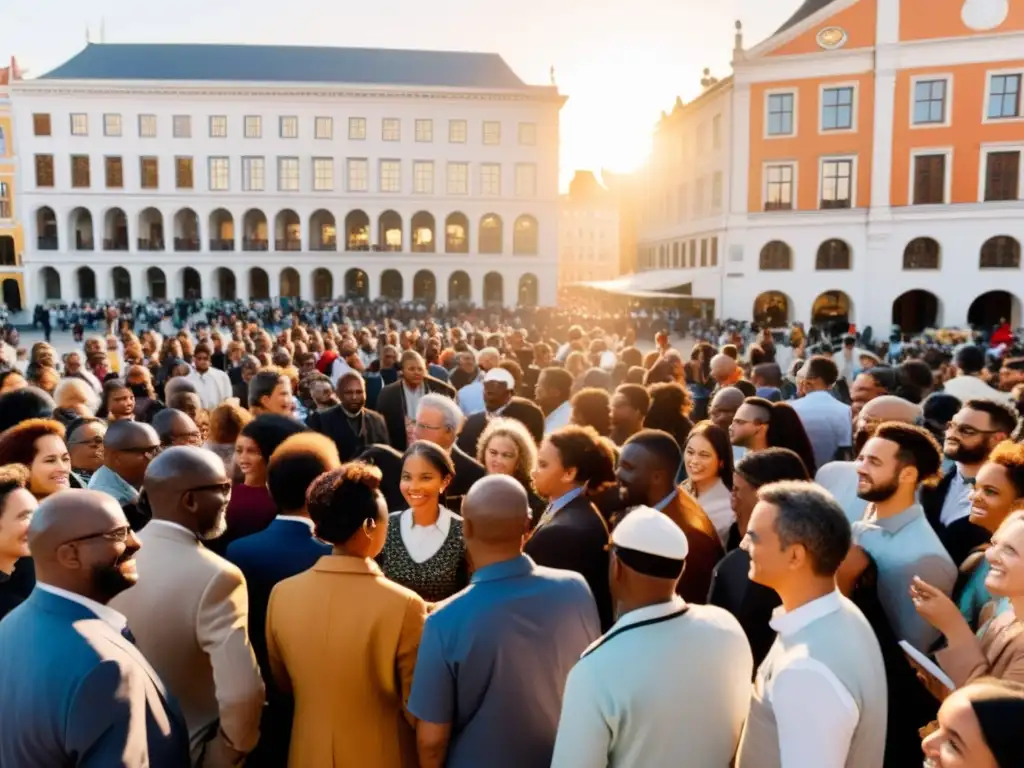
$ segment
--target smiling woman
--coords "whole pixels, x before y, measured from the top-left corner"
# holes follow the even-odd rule
[[[46,419],[30,419],[0,434],[0,466],[11,464],[23,464],[30,469],[28,488],[38,500],[70,487],[71,462],[69,453],[64,442],[65,427],[57,421]]]

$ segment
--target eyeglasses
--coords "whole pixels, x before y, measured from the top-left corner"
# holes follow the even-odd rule
[[[68,544],[82,542],[98,538],[102,538],[115,543],[125,543],[132,532],[131,526],[122,526],[111,530],[74,538],[63,543]]]
[[[155,446],[149,446],[135,447],[120,449],[115,449],[128,453],[139,455],[146,457],[151,458],[159,454],[163,446],[157,445]]]
[[[89,445],[95,447],[99,447],[103,445],[105,439],[101,436],[97,436],[86,440],[79,440],[71,441],[68,445]]]
[[[981,435],[988,435],[996,433],[999,430],[981,430],[971,426],[961,424],[951,421],[946,424],[946,429],[947,433],[958,434],[964,437],[969,438],[975,437]]]
[[[182,491],[182,496],[186,493],[196,493],[204,491],[213,491],[223,493],[230,492],[232,486],[232,482],[224,482],[204,485],[186,489]]]

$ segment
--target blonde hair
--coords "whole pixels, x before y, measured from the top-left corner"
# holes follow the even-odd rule
[[[477,447],[477,458],[481,464],[485,464],[485,456],[487,447],[491,439],[495,437],[504,437],[512,441],[516,446],[518,455],[513,476],[528,487],[532,487],[532,473],[537,463],[537,447],[527,428],[519,420],[508,418],[497,418],[490,421],[478,440]]]

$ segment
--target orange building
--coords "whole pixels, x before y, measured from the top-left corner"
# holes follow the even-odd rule
[[[12,58],[9,66],[0,68],[0,285],[2,289],[1,300],[11,312],[22,310],[24,292],[21,259],[23,248],[23,233],[19,222],[15,199],[16,179],[13,116],[8,85],[13,81],[21,79],[21,74],[16,61]]]

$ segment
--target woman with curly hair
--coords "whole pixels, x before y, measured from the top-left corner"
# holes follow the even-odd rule
[[[0,467],[10,464],[22,464],[29,468],[28,489],[40,501],[52,494],[70,488],[71,464],[70,455],[64,441],[65,428],[60,422],[50,419],[29,419],[0,433]]]
[[[397,768],[417,764],[414,720],[404,707],[410,694],[416,658],[427,610],[425,602],[414,592],[386,578],[374,560],[383,551],[389,528],[387,508],[379,489],[381,470],[358,461],[321,475],[307,490],[308,510],[318,538],[332,545],[332,554],[321,558],[310,570],[282,581],[273,588],[267,611],[267,646],[270,671],[278,690],[295,698],[289,766],[345,764]]]
[[[526,491],[532,515],[532,522],[535,526],[546,504],[535,491],[532,477],[537,461],[537,447],[530,433],[519,420],[508,418],[497,418],[490,421],[478,441],[477,459],[485,468],[489,474],[503,474],[511,476],[519,482]]]

